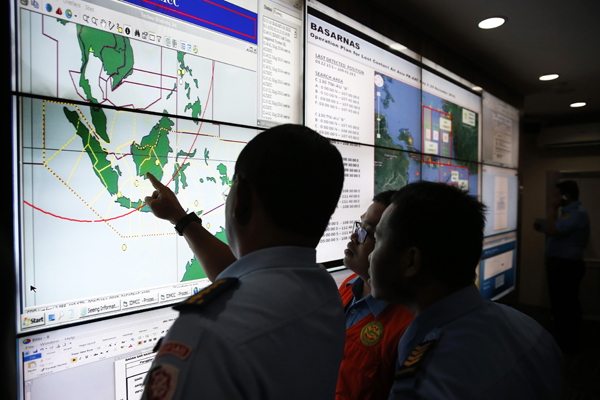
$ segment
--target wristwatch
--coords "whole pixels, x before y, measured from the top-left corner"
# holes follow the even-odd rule
[[[191,212],[184,217],[175,225],[175,229],[180,236],[183,236],[183,232],[186,226],[190,223],[196,221],[200,223],[202,223],[201,219],[195,212]]]

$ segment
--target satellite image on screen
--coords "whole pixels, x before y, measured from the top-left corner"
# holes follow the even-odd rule
[[[475,162],[478,158],[478,148],[479,144],[478,133],[479,115],[476,113],[426,92],[422,92],[422,116],[423,120],[422,135],[423,141],[422,180],[442,182],[459,186],[474,195],[478,195],[479,165]]]
[[[420,180],[421,160],[420,154],[406,152],[408,151],[421,152],[421,129],[420,90],[382,74],[375,73],[375,144],[384,148],[375,148],[375,192],[379,193],[387,190],[396,190],[411,182]],[[398,151],[392,149],[405,150]]]

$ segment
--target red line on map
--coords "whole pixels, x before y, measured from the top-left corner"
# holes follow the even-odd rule
[[[44,210],[24,200],[23,203],[29,206],[36,210],[53,217],[73,222],[93,223],[100,222],[106,222],[118,219],[129,215],[139,210],[144,207],[146,203],[122,215],[104,219],[92,220],[84,220],[71,218],[60,216]],[[179,172],[189,157],[189,155],[195,144],[198,136],[206,136],[200,133],[203,125],[203,121],[200,121],[200,125],[193,142],[185,158],[176,172],[164,186],[168,186],[173,180],[173,179]],[[207,98],[205,104],[207,104],[210,98],[212,92],[214,77],[215,61],[213,61],[211,81]],[[205,215],[224,205],[222,204],[202,215]],[[204,115],[206,111],[206,107],[205,107],[201,118],[204,119]],[[242,144],[246,142],[238,142]]]
[[[256,33],[254,36],[248,35],[238,31],[217,24],[194,16],[159,4],[146,0],[140,0],[142,1],[160,8],[162,8],[174,13],[180,14],[193,19],[227,30],[252,39],[256,39]],[[255,33],[256,31],[256,19],[239,13],[237,13],[245,17],[253,20],[255,24]],[[233,12],[236,11],[220,6],[221,7]],[[207,2],[211,4],[215,4],[208,1]]]

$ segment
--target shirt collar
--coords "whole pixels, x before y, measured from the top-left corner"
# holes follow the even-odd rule
[[[312,248],[289,246],[280,246],[260,250],[250,253],[239,259],[220,273],[216,280],[231,277],[240,278],[243,276],[263,269],[276,268],[320,267],[321,265],[316,263],[316,250]]]
[[[354,296],[352,304],[355,304],[361,301],[365,301],[369,307],[372,313],[376,318],[387,307],[389,303],[385,301],[376,299],[370,294],[359,300],[356,299],[361,296],[364,285],[364,281],[358,275],[357,277],[347,282],[346,286],[352,284],[351,290]]]
[[[562,208],[562,212],[574,211],[575,210],[581,206],[581,202],[579,201],[575,201],[571,203]]]
[[[407,348],[411,350],[422,341],[427,334],[436,328],[443,326],[457,318],[482,305],[485,301],[481,295],[477,287],[473,284],[454,293],[440,300],[424,310],[412,321],[400,341],[399,350]]]

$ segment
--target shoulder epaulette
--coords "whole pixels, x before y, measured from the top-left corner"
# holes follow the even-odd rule
[[[236,284],[240,280],[237,278],[224,278],[216,281],[211,285],[205,288],[196,294],[190,297],[184,301],[174,306],[173,309],[180,311],[190,309],[198,310],[202,308],[223,293]]]
[[[395,380],[402,379],[414,376],[419,367],[421,366],[425,358],[426,354],[432,350],[436,341],[435,340],[431,340],[426,342],[422,343],[416,347],[397,371],[394,377]]]

